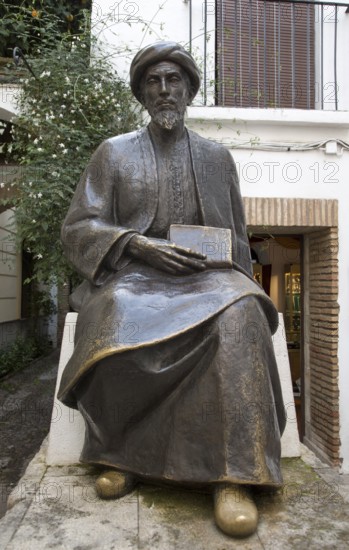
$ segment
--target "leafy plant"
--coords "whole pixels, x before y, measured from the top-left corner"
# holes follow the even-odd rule
[[[62,283],[72,276],[72,272],[62,253],[59,236],[61,224],[80,176],[94,150],[105,138],[136,129],[140,121],[140,115],[129,89],[98,50],[98,45],[90,36],[88,14],[86,14],[85,24],[80,26],[80,34],[62,33],[56,16],[42,12],[41,17],[46,26],[40,44],[32,50],[33,56],[29,61],[35,77],[28,73],[28,77],[21,80],[21,92],[18,97],[19,114],[12,129],[14,142],[10,144],[12,157],[20,165],[19,176],[10,184],[16,188],[16,198],[7,200],[7,204],[15,207],[15,220],[18,241],[37,258],[31,279],[41,283]]]
[[[0,7],[0,17],[1,21],[0,30],[0,56],[5,57],[12,57],[12,51],[15,46],[20,47],[28,55],[32,53],[40,44],[43,36],[48,31],[48,15],[50,20],[51,39],[59,39],[61,34],[69,32],[75,34],[79,34],[84,20],[83,10],[91,10],[91,0],[65,0],[58,2],[55,0],[21,0],[23,1],[1,2]]]
[[[4,349],[1,349],[0,360],[0,378],[10,373],[13,373],[22,370],[27,367],[30,362],[51,350],[49,342],[41,337],[40,339],[33,336],[26,338],[19,337]]]

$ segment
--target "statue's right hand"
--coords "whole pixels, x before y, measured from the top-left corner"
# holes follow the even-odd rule
[[[206,256],[190,249],[178,246],[171,242],[164,239],[148,238],[141,235],[135,235],[130,240],[125,251],[133,257],[139,259],[156,268],[177,275],[193,273],[197,271],[201,271],[207,268],[206,260]]]

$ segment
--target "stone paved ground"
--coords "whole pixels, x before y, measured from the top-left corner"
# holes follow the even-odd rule
[[[340,475],[334,470],[322,464],[305,448],[303,459],[283,459],[284,489],[273,494],[262,492],[255,496],[260,515],[258,531],[251,537],[242,541],[231,539],[219,531],[214,524],[212,511],[212,500],[209,494],[170,488],[141,485],[131,494],[118,501],[101,501],[95,496],[94,483],[97,474],[93,469],[75,465],[70,467],[47,467],[45,461],[45,447],[31,463],[25,475],[10,497],[11,508],[0,522],[0,548],[6,550],[70,549],[75,550],[101,549],[110,550],[138,549],[153,550],[183,549],[196,550],[226,550],[235,549],[258,550],[312,550],[322,549],[345,550],[349,548],[349,475]]]
[[[49,431],[59,354],[59,350],[55,350],[52,354],[46,357],[36,360],[24,370],[0,380],[0,434],[1,438],[0,453],[0,518],[6,511],[6,503],[8,494],[17,483],[29,462],[39,449],[43,440]]]

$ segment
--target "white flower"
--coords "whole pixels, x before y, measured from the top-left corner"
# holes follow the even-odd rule
[[[5,187],[5,183],[3,182],[0,183],[0,188],[4,188]]]
[[[41,253],[40,253],[36,255],[36,259],[42,259],[43,257]]]
[[[36,150],[39,152],[42,152],[43,150],[44,149],[40,147]]]
[[[76,123],[74,119],[73,121],[70,122],[73,124],[75,124]]]
[[[53,177],[55,177],[59,176],[59,173],[57,171],[53,171],[52,174]]]
[[[32,223],[36,223],[36,220],[34,219],[33,218]]]
[[[61,106],[62,109],[65,109],[66,107],[65,103],[64,105],[63,103]]]
[[[38,138],[35,138],[33,142],[35,144],[37,144],[39,142]]]
[[[58,95],[58,92],[56,91],[53,92],[54,95]]]
[[[40,191],[37,195],[37,196],[39,199],[43,197],[41,196],[43,196],[41,192]]]
[[[28,184],[31,188],[32,184],[32,181],[28,182]]]
[[[65,148],[65,145],[62,143],[60,143],[59,146],[60,147],[63,149]]]
[[[68,76],[66,76],[65,79],[67,83],[70,83],[70,80]]]
[[[88,77],[87,79],[86,77],[84,80],[85,83],[88,83],[89,81]]]
[[[76,148],[76,151],[79,151],[80,149],[80,147],[78,145]]]
[[[63,98],[66,98],[67,96],[67,94],[65,92],[63,95]]]
[[[57,155],[56,154],[52,154],[52,158],[57,158]]]
[[[42,78],[46,76],[50,76],[51,74],[51,72],[49,71],[43,71],[40,76],[40,78]]]
[[[61,113],[59,116],[59,118],[64,118],[64,115]]]
[[[62,152],[64,153],[62,154],[67,154],[68,153],[68,149],[64,149]]]

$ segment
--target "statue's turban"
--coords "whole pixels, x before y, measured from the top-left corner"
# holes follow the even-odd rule
[[[152,65],[164,61],[171,61],[181,66],[186,72],[190,80],[193,97],[197,94],[200,86],[200,72],[191,54],[185,50],[182,46],[175,42],[158,42],[147,46],[138,52],[131,63],[130,72],[130,81],[132,92],[137,99],[141,102],[141,96],[140,83],[145,70]]]

